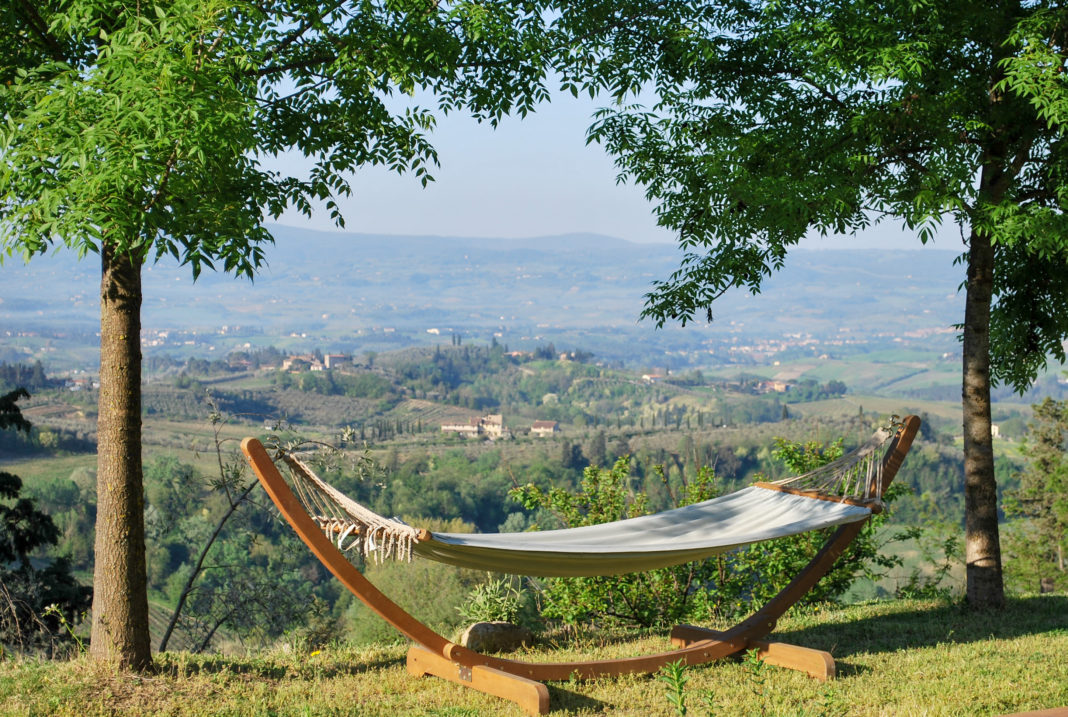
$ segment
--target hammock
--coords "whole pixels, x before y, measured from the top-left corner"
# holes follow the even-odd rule
[[[461,567],[522,575],[563,577],[607,575],[641,571],[702,559],[750,544],[867,519],[880,504],[882,460],[879,451],[893,433],[884,429],[851,453],[808,474],[770,483],[762,483],[704,502],[655,514],[590,526],[558,530],[488,534],[428,532],[376,514],[326,483],[294,454],[283,454],[298,495],[318,524],[342,551],[378,561],[391,557],[409,560],[412,554]]]
[[[248,437],[241,446],[265,490],[295,531],[318,558],[355,596],[416,644],[408,649],[407,668],[412,676],[434,675],[514,702],[531,715],[549,712],[549,691],[541,681],[579,679],[655,672],[669,664],[698,665],[754,649],[763,662],[799,670],[822,680],[834,678],[835,664],[828,652],[763,639],[773,630],[778,619],[824,576],[859,533],[867,516],[881,508],[880,499],[899,469],[918,430],[920,421],[911,415],[845,457],[804,476],[757,485],[734,494],[673,511],[599,526],[533,533],[486,535],[434,533],[379,516],[322,481],[295,455],[282,456],[292,473],[292,490],[261,443]],[[650,655],[611,659],[534,663],[478,653],[450,641],[411,616],[369,582],[348,557],[354,555],[408,559],[414,553],[447,562],[533,574],[602,574],[688,561],[748,543],[831,525],[839,526],[812,559],[782,591],[746,619],[724,632],[680,624],[670,632],[675,649]],[[413,590],[434,590],[431,585],[412,585]]]

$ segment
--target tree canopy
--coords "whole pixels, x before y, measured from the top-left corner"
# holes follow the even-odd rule
[[[651,103],[622,105],[602,110],[589,135],[615,155],[621,178],[638,181],[656,203],[660,224],[675,231],[685,252],[679,270],[652,287],[644,313],[658,324],[714,317],[713,301],[733,287],[758,292],[765,278],[784,265],[789,250],[808,234],[853,233],[881,221],[898,221],[927,244],[941,223],[957,224],[966,240],[966,312],[962,324],[968,537],[969,599],[978,605],[1002,603],[989,402],[991,384],[1003,381],[1023,391],[1051,357],[1062,362],[1068,330],[1068,249],[1064,210],[1068,204],[1064,134],[1068,112],[1063,68],[1068,11],[1054,3],[1007,0],[986,3],[917,1],[788,3],[733,0],[723,3],[600,3],[588,17],[574,16],[575,34],[585,38],[576,50],[579,84],[613,88],[619,97],[655,97]]]
[[[162,0],[152,3],[118,3],[105,0],[17,0],[0,8],[0,251],[28,258],[58,246],[101,257],[101,383],[98,440],[100,499],[97,516],[92,652],[135,668],[149,665],[140,438],[140,317],[142,264],[168,255],[189,266],[195,278],[205,267],[250,276],[265,262],[264,245],[272,240],[263,220],[293,208],[309,215],[322,204],[338,224],[343,223],[335,199],[349,194],[352,172],[365,165],[382,165],[427,182],[437,157],[426,135],[434,124],[434,112],[403,98],[423,89],[442,112],[462,109],[492,124],[509,112],[525,113],[543,97],[543,21],[540,3],[490,1],[440,4],[423,0],[236,2],[217,0]]]
[[[813,6],[793,3],[733,2],[692,12],[675,4],[660,36],[661,50],[652,79],[659,98],[655,106],[605,110],[590,134],[616,155],[623,175],[641,182],[659,204],[660,223],[678,232],[687,253],[679,270],[652,290],[645,315],[659,322],[711,317],[713,299],[734,286],[759,291],[764,278],[781,266],[790,247],[809,233],[851,233],[885,220],[899,220],[927,243],[943,221],[986,232],[996,247],[995,298],[992,317],[994,378],[1025,389],[1051,354],[1063,361],[1062,341],[1068,332],[1068,294],[1061,185],[1066,159],[1063,142],[1063,84],[1050,69],[1057,50],[1048,38],[1062,20],[1056,13],[1014,3],[867,3],[842,0]],[[975,180],[984,167],[998,175],[985,185]]]
[[[106,245],[144,260],[169,255],[191,265],[194,276],[205,266],[250,275],[264,259],[262,244],[271,240],[262,220],[293,206],[309,215],[319,201],[341,222],[334,200],[349,193],[349,172],[371,163],[413,173],[425,182],[437,157],[425,134],[435,123],[431,111],[390,99],[424,89],[437,95],[442,112],[463,107],[494,123],[513,109],[525,113],[541,92],[535,41],[526,31],[539,26],[533,6],[520,3],[461,3],[445,6],[421,2],[256,3],[185,0],[133,5],[93,0],[8,4],[3,12],[5,61],[0,70],[0,104],[5,116],[0,135],[5,171],[0,176],[0,241],[6,253],[37,254],[60,242],[84,255]],[[313,159],[304,172],[267,168],[263,160],[293,154]]]

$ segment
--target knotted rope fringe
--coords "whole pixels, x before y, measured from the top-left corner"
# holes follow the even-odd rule
[[[896,432],[898,426],[893,425],[879,429],[869,440],[856,449],[832,462],[801,475],[770,482],[772,484],[799,490],[810,491],[844,497],[856,498],[861,500],[881,502],[883,487],[883,472],[884,458],[881,449]]]
[[[377,564],[390,558],[411,561],[413,543],[417,541],[422,531],[399,520],[386,518],[357,503],[318,477],[307,465],[291,454],[285,453],[281,458],[291,469],[295,491],[309,513],[327,536],[331,538],[342,552],[355,552],[365,558],[372,556]]]

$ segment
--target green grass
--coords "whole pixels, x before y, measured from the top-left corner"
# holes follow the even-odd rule
[[[13,473],[19,476],[27,486],[32,486],[38,483],[63,478],[68,478],[75,469],[82,468],[96,471],[97,463],[97,457],[95,453],[87,453],[57,457],[52,456],[35,458],[29,458],[3,463],[3,470]]]
[[[745,663],[731,661],[688,669],[685,693],[690,714],[739,715],[993,715],[1068,705],[1068,596],[1050,595],[1014,599],[1003,612],[974,614],[953,603],[937,601],[901,601],[874,603],[784,618],[775,639],[832,651],[838,662],[838,679],[825,685],[793,671],[767,667],[759,681]],[[433,678],[411,679],[404,670],[402,646],[335,646],[317,653],[290,649],[238,657],[196,657],[174,652],[158,657],[158,673],[147,676],[118,673],[84,659],[53,663],[28,660],[0,661],[0,715],[101,715],[105,714],[230,715],[519,715],[514,705]],[[668,686],[651,676],[629,676],[624,678],[549,684],[554,714],[670,715],[675,713],[665,696]],[[540,660],[615,657],[668,647],[661,637],[633,636],[624,640],[588,637],[558,649],[536,648],[523,657]]]

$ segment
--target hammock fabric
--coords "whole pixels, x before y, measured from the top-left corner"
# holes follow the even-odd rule
[[[297,494],[324,532],[331,536],[341,550],[380,560],[387,558],[409,559],[413,553],[436,561],[474,569],[534,576],[575,577],[637,572],[697,560],[758,542],[868,519],[881,494],[881,449],[892,433],[882,429],[857,450],[810,473],[771,484],[759,484],[725,496],[657,514],[584,527],[543,531],[489,534],[433,533],[375,514],[318,477],[304,462],[291,453],[282,456],[291,471]]]
[[[871,509],[752,486],[732,494],[682,508],[616,522],[569,529],[522,533],[480,534],[432,533],[430,540],[416,543],[413,549],[417,555],[458,566],[499,572],[538,576],[594,576],[642,571],[701,559],[753,543],[866,519],[871,515]]]

